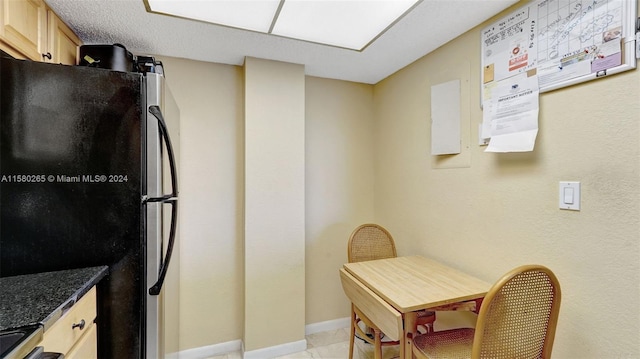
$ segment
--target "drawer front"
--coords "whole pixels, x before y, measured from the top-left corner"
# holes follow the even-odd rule
[[[44,334],[44,338],[40,345],[44,347],[45,351],[62,353],[66,354],[83,335],[93,327],[93,322],[96,317],[96,289],[94,287],[86,294],[65,314],[48,330]]]

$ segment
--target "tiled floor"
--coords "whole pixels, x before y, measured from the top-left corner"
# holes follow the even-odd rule
[[[307,342],[307,350],[305,351],[274,358],[272,359],[304,359],[308,358],[317,359],[344,359],[348,358],[349,346],[349,328],[335,330],[313,334],[306,336]],[[356,339],[356,346],[354,349],[354,359],[371,359],[374,357],[373,352],[373,345],[365,344],[362,340]],[[398,356],[398,346],[383,347],[383,359],[390,359]],[[241,352],[235,352],[226,355],[211,357],[206,359],[242,359]]]

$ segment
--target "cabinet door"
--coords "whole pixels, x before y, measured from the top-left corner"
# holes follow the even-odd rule
[[[69,352],[65,355],[65,359],[96,359],[98,355],[97,354],[97,325],[93,324],[88,330],[79,340]]]
[[[28,58],[37,61],[42,61],[42,54],[44,53],[46,28],[46,12],[44,0],[0,0],[0,37],[3,42],[23,54]]]
[[[94,287],[86,294],[66,313],[52,325],[49,329],[45,330],[43,338],[39,345],[43,347],[45,351],[57,352],[65,354],[83,337],[85,333],[95,326],[93,323],[96,316],[96,288]]]
[[[60,20],[56,14],[53,11],[49,10],[47,11],[48,17],[48,51],[52,58],[46,61],[54,63],[60,63],[70,65],[76,65],[77,49],[81,42],[78,38],[64,22]]]

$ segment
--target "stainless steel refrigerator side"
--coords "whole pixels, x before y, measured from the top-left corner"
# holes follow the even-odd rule
[[[179,151],[180,146],[179,129],[180,112],[163,76],[148,72],[145,79],[147,88],[148,122],[147,174],[149,174],[147,182],[147,210],[146,270],[145,305],[146,309],[145,342],[145,358],[152,359],[178,356],[179,348],[179,275],[180,257],[177,210]]]
[[[147,202],[146,219],[146,285],[145,289],[146,305],[146,322],[145,357],[149,359],[156,358],[164,358],[163,347],[163,318],[162,297],[149,295],[148,290],[150,286],[157,282],[161,263],[163,243],[162,218],[162,202]],[[162,174],[162,152],[159,126],[156,118],[147,112],[147,197],[159,197],[163,195]],[[156,74],[148,73],[145,79],[147,87],[147,107],[155,105],[162,107],[162,77]]]
[[[164,281],[163,290],[161,294],[164,308],[163,326],[164,332],[164,348],[165,358],[177,358],[179,355],[179,334],[180,272],[180,249],[181,243],[179,234],[180,230],[179,215],[176,219],[176,230],[172,256],[170,265]],[[181,184],[180,177],[180,111],[175,100],[172,95],[169,84],[165,78],[163,106],[162,110],[165,115],[165,120],[171,139],[175,162],[177,169],[177,182]],[[171,193],[171,174],[169,168],[168,159],[164,155],[163,162],[163,175],[164,189],[165,193]],[[165,209],[163,219],[165,238],[171,229],[171,221],[172,211]]]

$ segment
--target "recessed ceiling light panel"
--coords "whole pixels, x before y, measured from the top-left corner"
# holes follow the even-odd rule
[[[374,40],[421,0],[147,0],[150,11],[188,18],[226,26],[261,32],[286,37],[356,50],[361,50]]]
[[[181,17],[232,27],[261,32],[268,32],[281,0],[147,0],[151,11]]]
[[[392,24],[417,2],[413,0],[298,0],[285,0],[272,33],[278,35],[358,50],[362,49]]]

